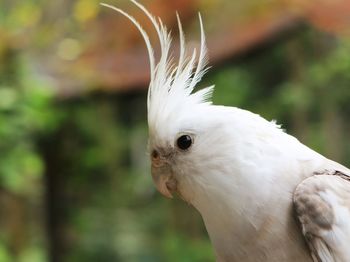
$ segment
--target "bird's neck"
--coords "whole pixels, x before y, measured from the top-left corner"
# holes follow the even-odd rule
[[[265,224],[273,225],[277,223],[276,230],[281,229],[277,227],[290,223],[290,213],[288,209],[290,206],[291,193],[285,193],[289,190],[278,191],[279,199],[279,203],[276,197],[272,197],[272,189],[268,182],[259,179],[254,172],[244,174],[256,182],[247,182],[242,179],[241,182],[237,182],[237,177],[233,175],[232,176],[222,173],[218,173],[214,175],[217,179],[215,181],[207,180],[197,184],[196,188],[192,186],[191,204],[200,212],[219,261],[244,261],[248,252],[264,252],[263,247],[260,247],[253,243],[258,235],[266,237],[266,242],[271,241],[276,241],[277,237],[264,233],[269,231]],[[276,201],[276,203],[267,203],[270,202]],[[245,182],[245,186],[241,185]]]

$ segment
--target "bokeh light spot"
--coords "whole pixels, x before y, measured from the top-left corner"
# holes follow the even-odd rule
[[[69,38],[65,38],[59,43],[57,51],[57,54],[61,59],[66,60],[75,60],[79,55],[81,51],[81,46],[79,42],[77,40]]]

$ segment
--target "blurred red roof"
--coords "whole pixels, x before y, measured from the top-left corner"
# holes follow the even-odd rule
[[[339,34],[348,33],[350,21],[350,0],[320,0],[316,1],[290,0],[266,0],[262,1],[250,0],[245,3],[233,1],[206,1],[184,0],[172,1],[156,0],[144,3],[150,11],[161,18],[174,34],[174,50],[177,50],[175,9],[180,14],[185,30],[187,39],[191,41],[189,45],[196,46],[199,32],[197,14],[198,9],[203,14],[207,37],[210,61],[211,65],[221,62],[236,55],[247,51],[254,47],[272,39],[284,31],[292,29],[302,22],[308,21],[320,29]],[[92,35],[92,40],[88,47],[79,58],[72,62],[67,63],[60,72],[53,70],[61,82],[59,92],[61,96],[72,96],[84,91],[86,86],[92,86],[105,91],[118,91],[145,88],[149,80],[149,68],[147,51],[140,35],[136,29],[126,18],[111,10],[104,8],[97,22],[88,30]],[[144,27],[146,31],[150,33],[152,42],[157,43],[151,24],[141,12],[131,4],[119,6],[134,16]],[[71,79],[76,79],[77,74],[81,82],[72,84]]]
[[[306,1],[302,0],[288,0],[288,5],[290,9],[306,18],[310,22],[315,26],[322,30],[338,34],[350,35],[350,0],[310,0]]]

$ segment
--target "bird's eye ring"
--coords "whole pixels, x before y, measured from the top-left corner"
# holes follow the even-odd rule
[[[191,147],[191,146],[193,142],[193,140],[191,136],[189,135],[182,135],[179,137],[178,138],[176,142],[178,148],[182,150],[186,150]]]

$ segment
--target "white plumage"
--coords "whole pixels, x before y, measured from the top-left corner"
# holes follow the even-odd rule
[[[104,4],[128,17],[140,31],[146,43],[149,52],[151,77],[148,94],[148,109],[149,143],[152,161],[152,176],[158,190],[169,198],[176,191],[183,199],[191,204],[201,213],[219,261],[350,261],[350,182],[350,170],[324,157],[305,146],[293,137],[285,133],[274,122],[270,122],[253,113],[236,108],[212,105],[209,100],[214,87],[210,87],[193,92],[196,85],[201,79],[206,70],[206,48],[202,20],[200,14],[201,44],[199,54],[195,51],[188,57],[179,16],[180,53],[178,63],[170,55],[171,37],[161,20],[154,17],[139,3],[132,0],[149,18],[157,31],[161,47],[161,59],[156,63],[150,41],[146,33],[134,18],[120,9]]]

